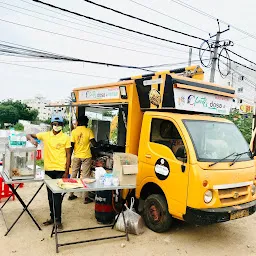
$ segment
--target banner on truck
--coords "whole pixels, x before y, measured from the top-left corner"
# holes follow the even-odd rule
[[[175,88],[174,89],[175,108],[181,110],[185,110],[190,111],[207,113],[216,114],[221,114],[228,115],[230,112],[232,105],[233,98],[230,98],[218,95],[211,94],[195,91],[183,89]]]
[[[119,99],[120,97],[120,92],[119,87],[111,87],[109,88],[91,89],[79,91],[79,99],[80,101],[91,100],[98,100],[115,99]]]

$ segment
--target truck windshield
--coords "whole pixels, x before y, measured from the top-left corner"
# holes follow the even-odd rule
[[[191,138],[194,145],[197,156],[198,161],[207,162],[213,162],[223,159],[223,162],[232,162],[235,156],[231,153],[239,154],[243,152],[250,152],[248,144],[236,126],[232,123],[218,122],[214,121],[192,120],[183,120],[184,123],[189,133]],[[249,153],[247,154],[243,154],[240,156],[238,161],[244,161],[251,160]],[[226,156],[230,156],[226,158]]]

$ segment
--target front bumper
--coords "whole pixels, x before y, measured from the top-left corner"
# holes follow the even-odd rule
[[[253,214],[256,210],[256,200],[253,201],[248,203],[247,203],[235,206],[225,207],[221,208],[199,209],[192,208],[188,207],[186,209],[186,214],[182,216],[184,220],[189,223],[199,225],[206,225],[228,221],[230,220],[231,214],[235,213],[242,210],[248,210],[249,215]]]

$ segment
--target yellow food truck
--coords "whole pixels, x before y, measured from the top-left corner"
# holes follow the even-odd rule
[[[118,118],[118,129],[116,145],[109,143],[109,139],[102,144],[102,154],[108,156],[115,151],[136,154],[138,158],[138,170],[135,195],[139,203],[138,210],[142,215],[147,226],[155,232],[164,232],[171,227],[173,218],[199,225],[223,222],[248,216],[254,213],[256,209],[255,165],[252,153],[248,144],[238,129],[232,122],[217,116],[230,114],[235,93],[232,87],[219,85],[203,81],[203,70],[198,67],[189,67],[182,69],[159,72],[141,76],[126,78],[114,83],[101,85],[77,88],[73,90],[74,101],[73,105],[78,107],[78,115],[84,115],[86,111],[116,111]],[[107,137],[109,130],[105,128],[98,134]]]

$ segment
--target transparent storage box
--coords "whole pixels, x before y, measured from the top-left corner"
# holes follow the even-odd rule
[[[36,156],[37,150],[35,147],[31,147],[13,148],[6,144],[5,151],[3,165],[3,169],[5,174],[11,179],[15,180],[22,179],[31,179],[35,178],[36,172]]]

